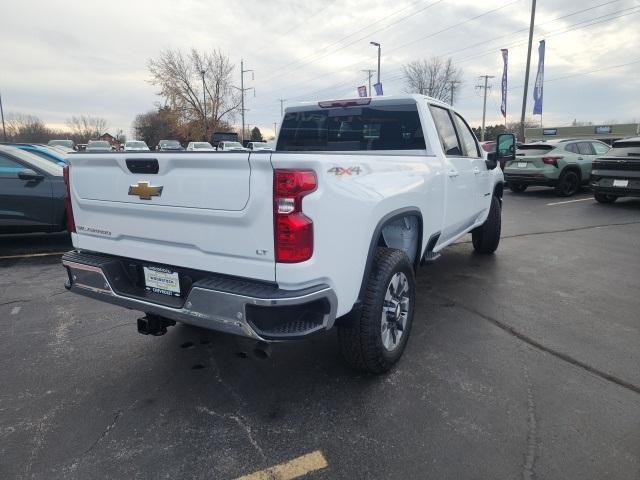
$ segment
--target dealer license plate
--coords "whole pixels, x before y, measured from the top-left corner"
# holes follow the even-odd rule
[[[518,168],[526,168],[527,166],[527,162],[518,162]]]
[[[143,268],[145,280],[145,288],[150,291],[161,294],[172,296],[180,296],[180,291],[179,276],[177,272],[174,272],[164,268],[156,267],[150,267],[144,266]]]
[[[614,179],[613,182],[613,186],[616,187],[627,187],[628,185],[628,180],[620,180]]]

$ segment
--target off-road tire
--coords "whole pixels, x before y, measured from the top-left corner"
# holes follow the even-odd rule
[[[338,327],[338,340],[342,354],[347,364],[355,369],[371,373],[382,373],[388,371],[400,358],[406,346],[411,328],[415,306],[415,281],[413,268],[406,254],[400,250],[381,247],[377,249],[360,308],[349,314]],[[398,344],[393,351],[389,351],[383,346],[381,320],[384,299],[391,279],[398,272],[403,272],[408,280],[410,304],[406,324]]]
[[[524,192],[527,188],[528,186],[527,184],[519,183],[510,183],[509,186],[510,190],[515,193],[520,193]]]
[[[594,197],[597,202],[605,204],[614,203],[618,198],[618,196],[609,194],[598,193],[594,193]]]
[[[492,196],[490,210],[486,220],[483,224],[472,231],[472,242],[476,253],[483,254],[491,254],[495,252],[499,245],[501,232],[501,207],[499,199],[495,196]]]
[[[580,178],[578,174],[573,170],[565,170],[560,176],[557,184],[555,187],[555,191],[558,196],[564,197],[568,197],[573,195],[579,190],[580,186]]]

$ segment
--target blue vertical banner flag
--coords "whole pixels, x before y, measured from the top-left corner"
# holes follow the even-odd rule
[[[539,60],[538,69],[533,95],[535,103],[534,104],[533,115],[537,114],[542,115],[543,107],[543,95],[544,73],[545,51],[545,40],[541,40],[539,44]]]
[[[501,49],[502,56],[503,60],[503,72],[501,86],[501,113],[506,120],[507,112],[507,97],[508,75],[508,49]]]
[[[382,83],[375,83],[373,86],[377,96],[379,96],[383,95],[383,92]]]

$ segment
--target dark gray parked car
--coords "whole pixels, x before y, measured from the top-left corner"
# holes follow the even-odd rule
[[[66,188],[64,184],[62,167],[32,154],[12,146],[0,145],[0,233],[54,232],[66,230],[65,209]]]

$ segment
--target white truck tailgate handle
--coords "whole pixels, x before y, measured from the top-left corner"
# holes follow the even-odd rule
[[[474,170],[473,169],[475,175],[481,174],[480,173],[480,169],[477,167],[475,167]]]
[[[459,176],[459,172],[455,170],[451,170],[446,174],[451,178]]]

